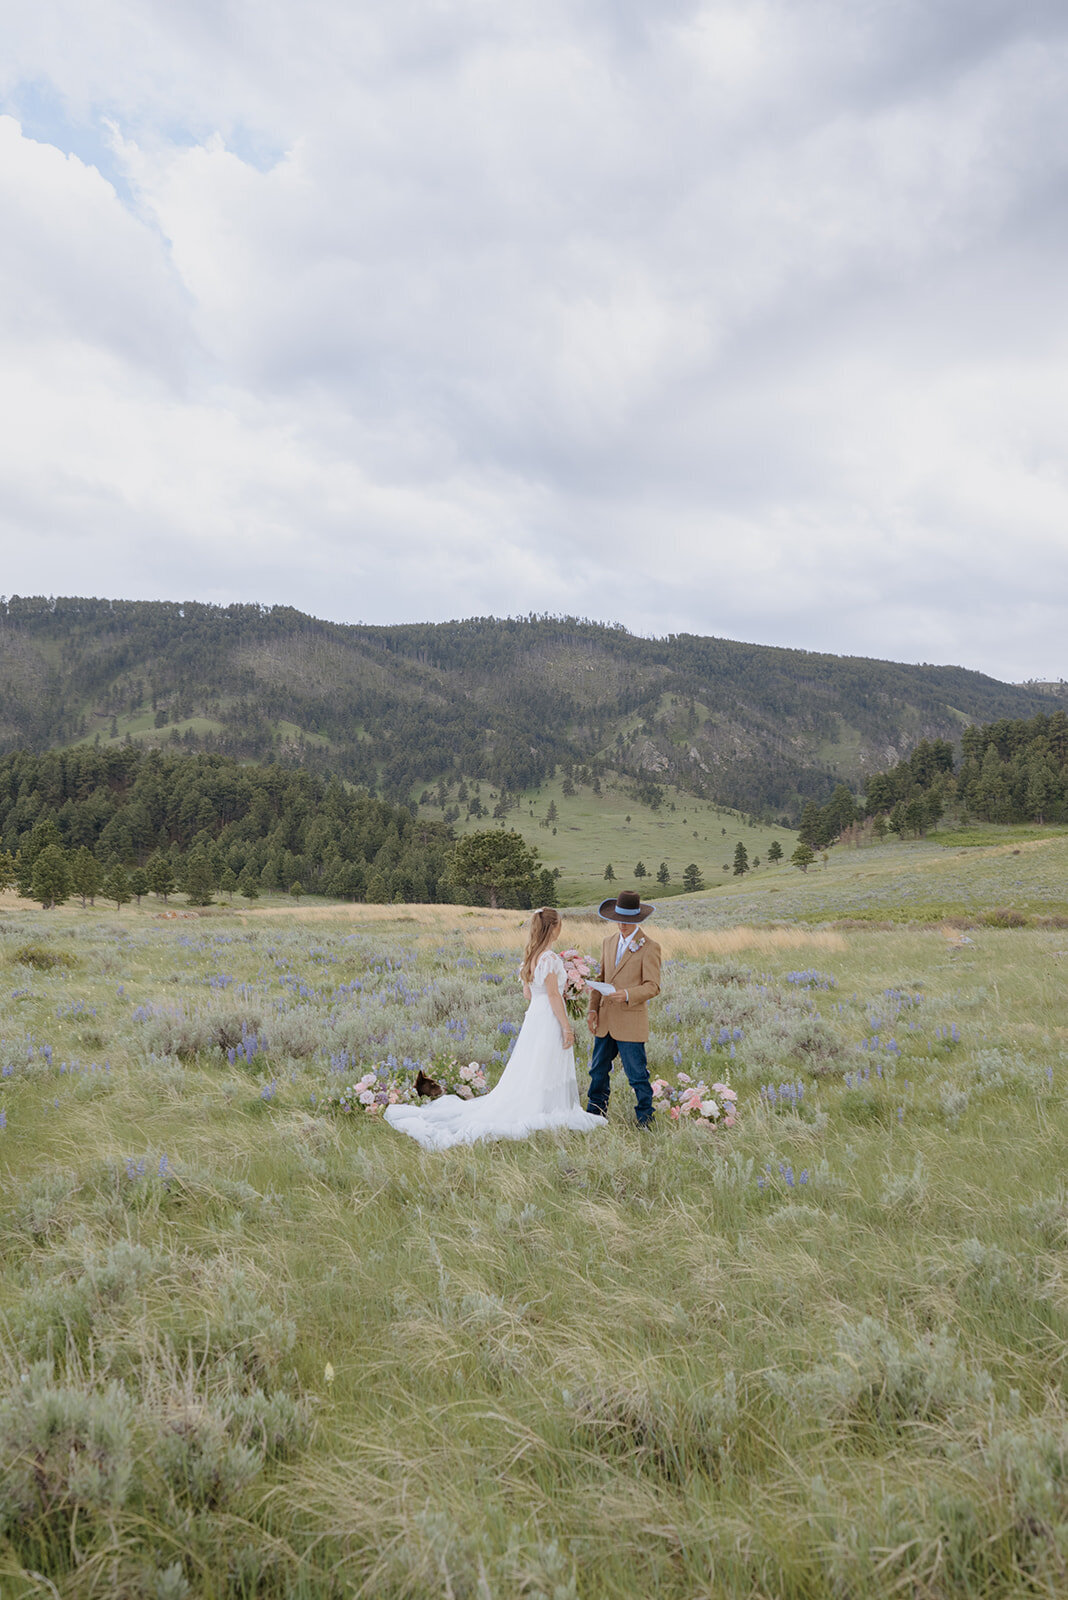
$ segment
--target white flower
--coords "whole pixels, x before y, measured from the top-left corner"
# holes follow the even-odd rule
[[[373,1091],[369,1089],[365,1089],[359,1095],[360,1102],[366,1106],[375,1103],[375,1096]]]
[[[719,1113],[719,1106],[715,1100],[710,1099],[701,1102],[700,1107],[700,1111],[702,1116],[711,1120],[717,1117]]]

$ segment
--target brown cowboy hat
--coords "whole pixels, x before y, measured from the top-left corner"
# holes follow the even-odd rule
[[[639,894],[632,890],[625,890],[616,895],[602,901],[598,909],[598,915],[603,919],[612,921],[641,922],[653,914],[655,907],[651,904],[641,902]]]

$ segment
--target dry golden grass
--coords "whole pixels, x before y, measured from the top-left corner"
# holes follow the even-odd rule
[[[322,906],[265,907],[235,912],[239,919],[273,917],[301,923],[335,922],[359,925],[407,924],[413,933],[462,934],[467,944],[477,949],[524,949],[529,919],[526,912],[440,905],[332,905]],[[702,959],[745,952],[768,953],[801,950],[838,953],[847,947],[842,933],[826,929],[790,928],[762,928],[742,925],[725,929],[697,931],[655,927],[655,938],[668,958]],[[595,915],[571,915],[564,908],[562,939],[585,945],[599,941],[607,925]]]
[[[524,939],[528,913],[514,910],[493,910],[446,904],[346,904],[332,903],[311,905],[295,903],[290,905],[235,907],[233,913],[239,920],[273,918],[302,924],[332,922],[342,925],[406,925],[438,935],[451,932],[462,933],[466,939],[480,931],[511,933]]]
[[[839,952],[846,949],[846,940],[841,933],[824,929],[788,928],[758,928],[743,925],[719,930],[695,931],[664,929],[657,931],[657,938],[667,956],[697,958],[749,951],[767,953],[806,949],[824,952]]]

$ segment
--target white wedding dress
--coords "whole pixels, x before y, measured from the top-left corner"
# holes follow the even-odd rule
[[[563,1048],[560,1025],[551,1007],[546,985],[552,982],[562,994],[566,974],[562,958],[550,949],[540,954],[533,975],[530,1003],[508,1062],[497,1085],[486,1095],[469,1100],[446,1094],[424,1106],[399,1105],[387,1107],[384,1120],[431,1150],[486,1140],[520,1139],[543,1129],[588,1130],[605,1125],[604,1119],[580,1108],[573,1048]]]

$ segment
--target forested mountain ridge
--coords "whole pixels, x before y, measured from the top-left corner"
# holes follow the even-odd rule
[[[323,622],[288,607],[12,597],[0,604],[0,750],[43,749],[90,739],[106,745],[125,739],[331,770],[398,800],[448,775],[483,779],[511,793],[541,782],[557,766],[626,773],[640,784],[669,782],[727,805],[796,816],[806,799],[824,800],[839,778],[862,787],[866,774],[885,769],[921,739],[957,739],[967,723],[1029,716],[1049,705],[1045,695],[964,669],[840,657],[683,634],[650,640],[586,620],[536,617],[374,627]]]

